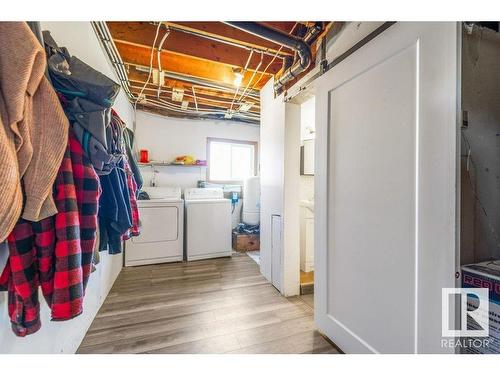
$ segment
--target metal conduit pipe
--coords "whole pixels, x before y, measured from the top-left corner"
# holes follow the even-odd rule
[[[299,38],[265,26],[256,22],[236,21],[226,21],[225,23],[236,28],[267,40],[287,47],[297,52],[298,57],[292,66],[287,69],[281,76],[277,78],[274,84],[274,88],[277,93],[280,93],[285,84],[306,70],[311,63],[312,57],[310,46],[303,40]],[[306,36],[311,41],[315,35],[320,33],[315,31],[308,31]]]
[[[119,79],[123,83],[122,87],[123,87],[128,97],[132,100],[133,96],[130,90],[130,83],[126,72],[124,66],[125,66],[120,56],[117,52],[116,47],[105,22],[95,22],[91,22],[91,23],[101,42],[104,47],[109,59],[114,66]]]
[[[187,34],[214,41],[229,45],[250,51],[250,50],[254,50],[261,53],[266,54],[264,55],[274,56],[275,52],[267,48],[261,48],[248,46],[243,44],[239,44],[228,40],[223,38],[219,38],[214,35],[208,35],[202,32],[198,32],[194,30],[189,30],[185,28],[180,27],[174,24],[167,22],[166,26],[173,30],[175,30]],[[277,53],[279,57],[284,57],[289,55],[284,52]]]

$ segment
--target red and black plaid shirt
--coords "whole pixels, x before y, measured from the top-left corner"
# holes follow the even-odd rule
[[[139,214],[137,202],[137,192],[138,188],[135,180],[129,163],[126,156],[124,156],[124,168],[127,178],[127,185],[129,196],[131,212],[132,226],[122,237],[122,240],[127,240],[132,237],[140,235],[139,222]]]
[[[14,333],[20,337],[36,332],[40,327],[38,289],[41,285],[42,292],[51,309],[53,320],[63,320],[70,319],[82,313],[84,292],[91,270],[92,258],[96,237],[98,201],[100,190],[98,178],[90,162],[84,154],[81,145],[70,131],[68,145],[54,185],[54,198],[58,211],[56,215],[37,222],[31,222],[21,219],[8,238],[10,258],[0,278],[0,282],[9,292],[9,313]]]

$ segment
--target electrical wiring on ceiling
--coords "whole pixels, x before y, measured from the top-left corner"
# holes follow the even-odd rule
[[[159,75],[158,80],[158,84],[157,97],[159,98],[160,93],[162,85],[165,83],[161,82],[162,78],[161,71],[162,73],[161,58],[161,52],[165,41],[170,34],[170,31],[167,26],[166,31],[159,44],[157,53],[158,73]]]
[[[193,86],[192,89],[193,95],[185,94],[186,96],[193,97],[195,101],[195,109],[186,108],[181,105],[176,104],[161,98],[161,92],[169,92],[162,89],[161,75],[162,69],[161,58],[161,54],[163,46],[170,33],[170,31],[168,27],[157,48],[156,47],[160,29],[164,22],[160,22],[156,28],[155,37],[152,46],[148,71],[148,76],[134,102],[134,113],[137,109],[137,105],[142,99],[145,90],[152,90],[146,86],[150,83],[150,81],[154,71],[153,64],[154,53],[156,49],[159,79],[158,86],[156,90],[156,100],[149,98],[145,98],[145,103],[151,104],[157,107],[165,108],[176,112],[197,115],[217,115],[219,116],[227,114],[227,110],[207,109],[199,108],[195,92]],[[242,117],[251,120],[258,120],[258,116],[251,113],[242,115]],[[231,102],[231,112],[235,100],[239,92],[239,87],[238,87]],[[245,66],[244,71],[247,69],[253,53],[251,49],[247,62]],[[222,103],[229,103],[225,101],[218,101]],[[217,101],[213,99],[206,99],[208,100]]]
[[[191,98],[196,102],[204,101],[209,102],[225,104],[230,105],[231,103],[231,99],[220,99],[204,97],[198,96],[201,95],[194,92],[196,86],[192,86],[192,93],[184,92],[184,96]],[[164,93],[168,94],[172,94],[174,90],[167,88],[162,88],[160,94]],[[156,92],[157,88],[146,87],[143,91],[151,91]],[[130,88],[140,90],[141,86],[130,85]],[[260,108],[260,105],[255,105],[254,108]]]
[[[148,76],[140,92],[135,101],[134,106],[136,106],[138,102],[141,98],[145,88],[149,82],[150,79],[152,74],[153,68],[153,60],[156,43],[162,23],[161,21],[157,26],[156,30],[155,37],[152,45],[150,59],[150,64]]]
[[[254,50],[252,49],[251,49],[246,63],[242,73],[244,75],[246,72],[248,68],[250,62],[253,55]],[[233,97],[230,107],[228,111],[230,114],[232,111],[232,107],[233,109],[234,102],[239,92],[240,86],[238,85]]]
[[[242,99],[247,91],[250,85],[253,81],[257,72],[260,68],[262,64],[264,55],[262,52],[261,55],[260,61],[256,68],[254,69],[253,73],[244,90],[238,100],[238,103],[241,104]]]

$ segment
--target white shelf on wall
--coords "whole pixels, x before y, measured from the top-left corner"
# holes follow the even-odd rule
[[[160,166],[179,167],[185,167],[189,168],[198,167],[200,168],[207,167],[207,165],[186,164],[179,164],[162,162],[150,161],[152,162],[144,163],[138,163],[140,167],[141,166]]]

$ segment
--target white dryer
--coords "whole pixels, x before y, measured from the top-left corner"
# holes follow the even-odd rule
[[[230,256],[232,252],[231,243],[231,200],[224,198],[222,189],[216,188],[190,188],[184,190],[185,211],[186,251],[187,261],[202,259]]]
[[[132,266],[179,261],[183,261],[183,245],[184,205],[181,196],[181,189],[176,187],[151,187],[142,189],[149,195],[150,200],[137,200],[140,219],[140,230],[141,234],[127,242],[125,250],[125,266]]]

